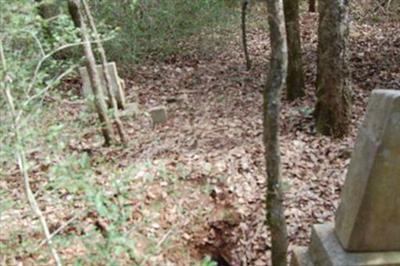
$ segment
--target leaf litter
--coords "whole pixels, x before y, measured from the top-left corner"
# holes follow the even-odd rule
[[[128,101],[138,101],[143,111],[160,104],[168,107],[168,119],[166,123],[152,127],[149,117],[144,112],[135,119],[124,118],[129,142],[127,147],[101,147],[93,122],[95,118],[87,118],[88,127],[82,132],[71,131],[75,137],[70,139],[66,152],[73,154],[85,153],[90,157],[91,181],[93,185],[101,186],[111,200],[117,202],[119,192],[111,184],[117,179],[126,180],[124,190],[129,196],[119,203],[130,207],[129,218],[122,229],[128,237],[134,240],[138,265],[191,265],[208,255],[220,265],[268,265],[270,247],[269,234],[265,224],[265,179],[264,148],[262,144],[262,90],[265,79],[268,54],[268,33],[253,29],[249,33],[249,45],[253,63],[252,71],[245,70],[239,39],[232,40],[223,51],[207,55],[197,54],[171,56],[164,61],[149,60],[135,68],[127,81]],[[353,99],[352,122],[349,134],[341,140],[321,136],[315,132],[312,115],[315,98],[314,84],[316,73],[317,18],[315,14],[304,14],[301,19],[307,94],[304,98],[291,103],[282,101],[281,124],[281,146],[286,213],[291,251],[295,245],[308,245],[311,224],[331,221],[337,207],[341,188],[349,161],[357,129],[365,111],[370,91],[376,88],[399,89],[399,23],[391,22],[371,24],[355,21],[352,26],[350,47],[351,55]],[[57,164],[57,160],[44,164],[44,152],[31,152],[28,158],[39,166],[32,174],[33,187],[52,231],[63,226],[59,236],[84,236],[96,228],[99,232],[95,241],[101,241],[101,235],[106,233],[111,222],[101,217],[82,198],[65,189],[51,191],[43,188],[49,183],[49,168]],[[27,239],[36,244],[42,241],[38,224],[25,205],[21,203],[1,213],[0,244],[12,247]],[[62,100],[54,106],[53,115],[68,124],[77,121],[85,108],[84,103]],[[18,202],[23,197],[20,179],[14,165],[7,173],[12,173],[0,182],[1,191],[9,191],[7,196]],[[15,254],[0,255],[0,259],[32,265],[49,259],[45,253],[27,249]],[[61,255],[68,264],[77,256],[84,256],[89,252],[78,238],[73,238],[68,246],[59,247]],[[80,87],[75,80],[66,80],[65,85],[68,89]],[[129,257],[121,256],[118,261],[122,265],[128,263]]]

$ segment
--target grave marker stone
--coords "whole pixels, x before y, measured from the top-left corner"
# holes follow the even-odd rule
[[[315,265],[320,266],[330,265],[337,266],[355,265],[359,266],[400,265],[400,113],[400,91],[382,90],[375,90],[372,94],[365,119],[359,130],[358,136],[342,193],[341,200],[335,219],[335,225],[317,225],[313,227],[310,247],[306,249],[296,249],[292,261],[293,266]]]
[[[111,87],[112,87],[111,91],[116,99],[118,107],[121,109],[124,109],[126,104],[124,91],[125,89],[125,82],[119,78],[117,71],[116,64],[113,62],[109,62],[106,66],[110,74],[111,80]],[[92,94],[91,84],[88,72],[86,67],[81,67],[79,69],[83,84],[82,89],[82,94],[86,98],[91,96]],[[103,95],[107,98],[108,106],[111,107],[111,103],[107,96],[108,94],[106,88],[106,83],[103,71],[102,65],[97,65],[96,67],[102,84],[103,90],[104,88]]]
[[[167,118],[167,114],[166,107],[164,106],[157,106],[159,107],[155,107],[149,110],[150,115],[152,119],[152,125],[154,126],[157,124],[161,124],[166,122]]]

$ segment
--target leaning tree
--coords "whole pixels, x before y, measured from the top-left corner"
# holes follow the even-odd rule
[[[268,12],[268,21],[270,30],[271,50],[270,66],[267,80],[263,95],[264,99],[264,118],[263,122],[264,128],[264,135],[265,155],[267,175],[267,220],[267,224],[271,233],[271,238],[272,266],[287,266],[287,249],[288,245],[286,223],[284,213],[282,184],[281,177],[281,165],[279,141],[279,123],[280,101],[281,93],[284,86],[287,72],[287,47],[283,5],[282,0],[267,0]]]

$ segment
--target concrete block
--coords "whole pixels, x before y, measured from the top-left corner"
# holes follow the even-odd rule
[[[400,252],[348,252],[343,249],[334,231],[334,224],[324,224],[322,225],[317,225],[313,226],[311,242],[309,249],[297,248],[291,262],[291,266],[371,266],[400,266]]]

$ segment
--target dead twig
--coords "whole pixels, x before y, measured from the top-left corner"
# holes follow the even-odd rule
[[[81,216],[83,216],[81,215],[87,211],[82,211],[82,212],[77,214],[71,218],[58,228],[53,232],[51,233],[50,238],[51,239],[56,235],[62,231],[64,229],[70,224],[74,221]],[[45,244],[47,240],[45,239],[40,242],[37,248],[38,249],[39,249]]]
[[[169,237],[174,230],[174,228],[172,228],[165,234],[164,235],[157,244],[156,247],[156,249],[159,249],[162,245]],[[139,265],[145,265],[147,261],[150,257],[148,254],[144,259],[143,257],[143,259]]]

